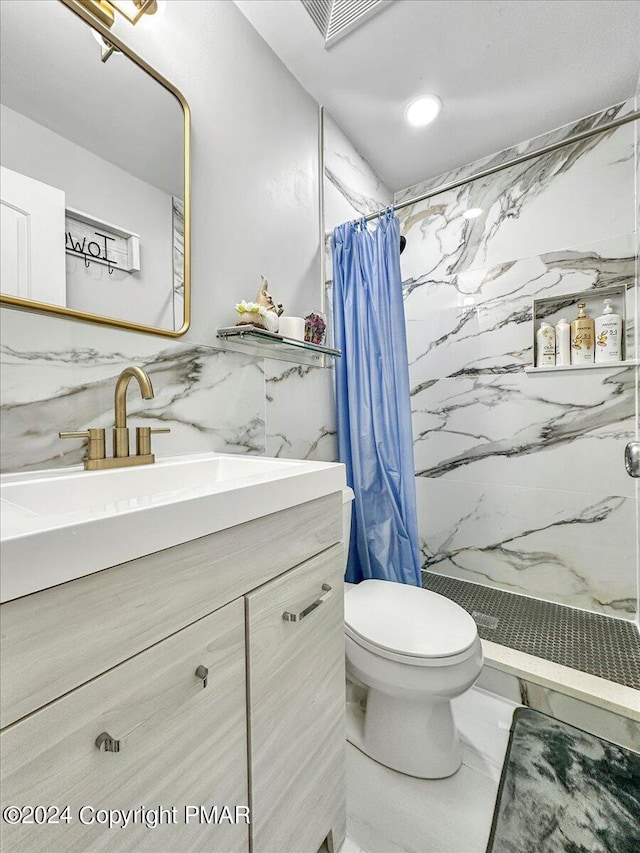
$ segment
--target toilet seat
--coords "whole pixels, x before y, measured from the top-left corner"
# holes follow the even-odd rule
[[[468,658],[476,652],[478,641],[477,626],[471,616],[462,608],[446,597],[418,587],[381,580],[364,580],[345,595],[345,633],[357,644],[385,658],[419,666],[452,665]]]

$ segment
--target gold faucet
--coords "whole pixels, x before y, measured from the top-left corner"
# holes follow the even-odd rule
[[[146,372],[137,366],[129,366],[122,371],[117,381],[115,391],[115,427],[113,431],[113,458],[120,458],[129,457],[129,431],[127,426],[126,393],[131,379],[135,378],[139,385],[142,399],[150,399],[154,397],[154,393],[150,378]]]
[[[84,461],[85,470],[98,470],[154,463],[155,457],[151,452],[151,435],[157,433],[169,433],[170,428],[136,427],[136,455],[129,456],[129,430],[127,426],[126,395],[131,378],[137,379],[143,400],[155,397],[149,375],[142,369],[136,366],[129,366],[122,371],[117,381],[115,391],[115,426],[113,430],[113,458],[107,458],[105,447],[105,429],[91,428],[85,431],[59,432],[59,438],[88,438],[87,454]]]

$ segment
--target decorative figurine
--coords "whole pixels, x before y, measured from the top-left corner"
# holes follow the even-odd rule
[[[276,305],[269,293],[267,280],[262,276],[262,281],[255,302],[247,302],[243,300],[234,307],[239,316],[236,325],[252,325],[273,332],[277,332],[279,327],[279,317],[284,311],[282,304]]]
[[[277,332],[279,327],[279,318],[283,313],[284,310],[282,304],[276,305],[268,291],[268,282],[264,276],[261,276],[262,282],[255,301],[266,309],[265,321],[265,325],[268,330],[273,332]]]

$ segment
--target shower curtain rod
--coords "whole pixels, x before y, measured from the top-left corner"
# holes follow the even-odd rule
[[[595,135],[613,130],[625,124],[640,118],[640,110],[635,110],[627,115],[606,124],[581,132],[567,139],[550,144],[538,150],[514,158],[504,163],[482,170],[462,179],[442,184],[425,193],[394,205],[389,206],[396,210],[422,202],[440,193],[457,188],[472,181],[486,177],[508,168],[515,166],[564,147],[591,137]],[[386,209],[382,207],[380,211],[367,215],[358,220],[371,221],[377,218]]]

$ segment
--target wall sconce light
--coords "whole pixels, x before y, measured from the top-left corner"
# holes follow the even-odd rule
[[[105,25],[110,28],[114,24],[116,12],[134,26],[144,14],[155,14],[158,7],[157,0],[79,0],[79,3]]]
[[[77,2],[109,29],[114,25],[116,11],[134,26],[144,14],[154,15],[158,10],[158,0],[79,0]],[[101,59],[104,64],[114,53],[121,52],[107,38],[94,30],[93,34],[101,47]]]

